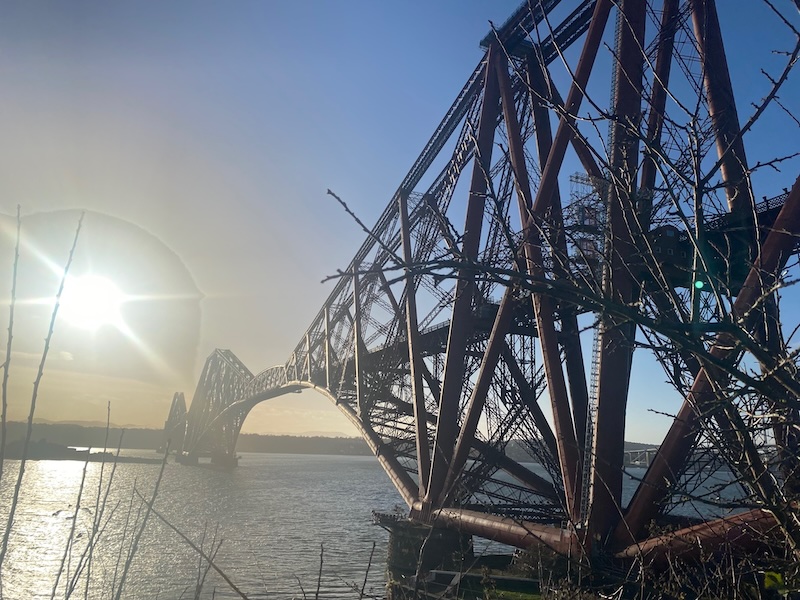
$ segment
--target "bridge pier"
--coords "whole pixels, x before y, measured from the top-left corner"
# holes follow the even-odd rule
[[[403,578],[422,574],[434,569],[463,572],[470,568],[474,560],[472,536],[462,532],[432,527],[404,519],[399,519],[391,515],[380,515],[376,513],[376,521],[390,533],[387,551],[387,573],[391,581],[397,581]]]
[[[238,456],[235,454],[220,453],[210,455],[210,464],[216,467],[227,469],[231,469],[238,466]],[[200,463],[200,453],[176,453],[176,462],[185,466],[198,466]],[[209,457],[206,453],[205,457]]]
[[[215,466],[223,468],[230,469],[234,468],[238,466],[238,456],[234,453],[229,454],[227,453],[224,454],[221,453],[217,454],[212,454],[211,459],[211,464]]]
[[[199,459],[198,455],[195,453],[189,453],[178,452],[176,455],[176,462],[182,465],[189,466],[194,466],[198,465]]]

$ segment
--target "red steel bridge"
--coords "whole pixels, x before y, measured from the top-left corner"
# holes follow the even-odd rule
[[[621,557],[673,548],[689,539],[717,540],[731,533],[792,525],[764,507],[722,519],[687,523],[669,538],[649,534],[648,524],[671,511],[678,495],[692,493],[692,461],[714,448],[715,438],[739,445],[737,469],[745,462],[763,498],[783,494],[785,483],[751,444],[730,437],[736,425],[750,428],[752,415],[773,414],[764,442],[792,452],[797,410],[769,399],[756,384],[720,408],[720,395],[740,380],[738,364],[760,364],[766,374],[787,351],[776,311],[781,273],[791,267],[800,225],[800,183],[767,201],[755,194],[714,0],[529,1],[483,39],[484,55],[285,363],[254,374],[228,350],[216,350],[206,362],[188,411],[182,394],[175,395],[166,430],[180,432],[182,460],[189,463],[208,455],[219,464],[235,464],[235,445],[243,423],[254,405],[307,387],[326,395],[360,432],[408,506],[411,519],[525,547],[542,544],[563,553],[606,552]],[[634,350],[653,354],[685,400],[632,499],[622,502],[624,435]],[[511,443],[526,450],[529,462],[511,458]],[[738,335],[759,340],[756,349]]]

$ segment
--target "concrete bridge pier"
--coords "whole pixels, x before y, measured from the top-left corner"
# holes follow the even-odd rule
[[[215,453],[211,455],[211,464],[218,467],[229,469],[234,468],[238,466],[238,456],[234,453]]]
[[[420,575],[434,569],[440,569],[458,572],[466,571],[474,561],[472,535],[456,531],[432,527],[403,519],[399,519],[391,515],[381,515],[375,514],[376,522],[390,532],[387,553],[387,570],[390,580],[399,580],[404,577]]]
[[[182,465],[189,466],[194,466],[198,465],[199,461],[199,457],[197,453],[192,453],[178,452],[176,455],[176,462]]]

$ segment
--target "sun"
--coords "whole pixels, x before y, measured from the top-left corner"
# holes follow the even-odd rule
[[[59,311],[60,317],[71,326],[87,330],[94,331],[106,325],[120,327],[122,323],[121,307],[125,300],[125,295],[112,281],[105,277],[94,275],[85,275],[78,277],[69,276],[65,283]]]

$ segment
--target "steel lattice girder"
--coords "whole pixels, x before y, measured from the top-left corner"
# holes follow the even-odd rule
[[[419,521],[454,527],[523,547],[538,542],[568,553],[607,540],[619,549],[639,541],[687,462],[706,419],[698,418],[698,408],[728,376],[702,365],[690,348],[674,351],[696,383],[626,513],[622,506],[622,456],[631,362],[637,323],[667,338],[680,332],[684,312],[697,312],[695,292],[686,306],[678,289],[686,286],[686,268],[665,267],[652,246],[666,226],[678,231],[656,189],[676,186],[675,197],[686,192],[668,173],[683,164],[674,131],[681,124],[665,116],[673,63],[680,64],[696,90],[707,125],[701,133],[718,149],[719,176],[729,212],[698,216],[701,234],[679,233],[696,243],[695,261],[710,278],[713,264],[740,262],[714,279],[734,301],[733,310],[749,333],[757,326],[752,308],[793,250],[800,222],[800,185],[763,210],[754,202],[715,5],[712,0],[664,0],[661,9],[648,2],[582,2],[551,32],[545,18],[559,3],[554,0],[523,5],[504,26],[484,39],[485,55],[286,363],[253,376],[229,351],[217,351],[206,364],[187,417],[186,452],[209,450],[232,454],[241,424],[257,402],[307,386],[327,395],[360,431]],[[597,225],[575,220],[575,206],[564,204],[559,188],[569,145],[589,176],[590,193],[606,212]],[[585,114],[611,124],[609,147],[582,124],[581,108],[591,77],[609,81],[612,102],[606,113],[590,107]],[[599,313],[597,371],[590,373],[584,364],[578,314]],[[582,35],[583,45],[564,102],[549,71]],[[618,19],[611,72],[594,64],[613,14]],[[708,348],[711,356],[734,363],[742,352],[723,334]],[[507,447],[519,441],[546,470],[547,478],[511,457]],[[468,199],[464,227],[453,224],[451,204],[461,193]],[[593,421],[588,377],[597,380],[597,416]],[[712,419],[720,428],[730,424],[733,415],[717,410]],[[544,394],[550,401],[552,427],[537,402]],[[724,521],[702,530],[711,538],[728,524]],[[724,255],[718,247],[737,245],[746,251]],[[585,246],[592,235],[612,241]],[[460,180],[471,162],[469,189]],[[638,304],[651,312],[639,314],[629,308]],[[687,72],[687,63],[703,67],[698,73]],[[520,219],[511,217],[515,196]],[[424,175],[433,182],[420,190]],[[756,259],[747,273],[748,255]]]

